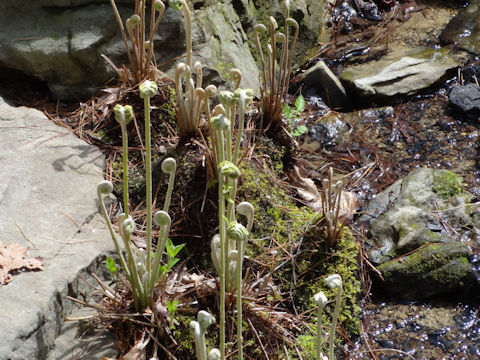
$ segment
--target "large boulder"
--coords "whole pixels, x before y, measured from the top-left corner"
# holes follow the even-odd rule
[[[0,2],[0,66],[3,70],[14,69],[35,77],[46,82],[54,96],[67,100],[89,97],[117,74],[101,57],[101,53],[107,56],[118,66],[127,62],[126,54],[114,14],[109,2],[104,0],[28,0],[19,2],[7,1]],[[254,41],[252,34],[254,24],[268,19],[269,15],[280,16],[283,12],[283,1],[264,1],[250,2],[239,0],[228,2],[210,0],[192,2],[194,61],[200,60],[204,66],[205,83],[221,84],[228,80],[229,69],[236,67],[244,73],[242,87],[253,88],[258,94],[259,86],[258,78],[259,74],[252,52]],[[156,59],[162,70],[172,77],[177,64],[185,53],[185,35],[181,13],[167,8],[155,38]],[[308,49],[316,43],[320,21],[319,12],[321,2],[310,0],[297,0],[292,2],[292,16],[301,22],[301,36],[295,51],[303,57]],[[116,5],[124,22],[133,12],[133,1],[119,0]]]
[[[82,98],[91,95],[115,76],[115,72],[105,62],[100,55],[105,54],[118,66],[127,62],[125,51],[111,5],[105,1],[79,1],[42,0],[42,1],[0,2],[0,67],[7,69],[15,69],[45,81],[54,95],[61,99]],[[258,89],[258,70],[250,50],[239,19],[231,3],[211,1],[205,3],[201,9],[193,10],[193,30],[194,60],[200,60],[205,68],[206,81],[219,83],[227,77],[229,68],[238,67],[244,73],[244,82],[242,86]],[[161,69],[172,75],[179,59],[185,52],[185,35],[181,12],[167,9],[161,23],[155,40],[156,58],[159,64],[166,63]],[[124,20],[133,13],[132,1],[121,1],[116,4]]]
[[[371,238],[368,254],[369,260],[376,265],[383,278],[382,285],[389,294],[406,299],[422,299],[449,292],[471,285],[474,279],[472,267],[469,261],[472,254],[467,240],[472,237],[478,227],[474,209],[470,204],[472,196],[463,190],[460,177],[449,171],[425,168],[418,168],[375,197],[368,205],[359,221],[369,227]]]

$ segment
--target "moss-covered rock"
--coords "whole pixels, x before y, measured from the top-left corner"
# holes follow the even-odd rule
[[[466,243],[458,242],[459,238],[468,241],[478,224],[473,207],[470,203],[473,196],[462,188],[462,179],[452,172],[446,170],[419,168],[384,191],[371,201],[365,210],[367,214],[360,219],[369,229],[371,237],[368,253],[369,260],[378,265],[384,279],[383,285],[387,292],[395,296],[410,298],[424,298],[449,292],[465,285],[466,280],[472,273],[469,257],[471,253]]]
[[[436,174],[433,178],[433,184],[432,190],[439,196],[443,199],[447,200],[455,196],[462,194],[463,191],[461,177],[450,171],[445,171]]]
[[[452,241],[447,243],[439,243],[429,244],[408,255],[388,261],[376,267],[381,273],[385,280],[383,284],[388,293],[393,296],[398,298],[411,300],[424,299],[462,289],[472,284],[474,279],[471,265],[469,259],[472,254],[471,250],[463,243],[456,241]]]

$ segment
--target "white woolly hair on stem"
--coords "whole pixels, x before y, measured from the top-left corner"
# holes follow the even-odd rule
[[[113,185],[110,181],[104,180],[97,185],[97,195],[102,213],[105,220],[115,247],[117,253],[119,257],[121,266],[127,277],[130,278],[130,272],[124,257],[116,236],[114,232],[113,227],[107,212],[103,198],[103,195],[110,195],[113,191]]]
[[[325,280],[326,284],[332,289],[337,291],[336,295],[336,299],[333,317],[329,335],[329,358],[334,360],[334,349],[335,343],[334,345],[336,327],[339,314],[342,296],[343,289],[342,280],[341,276],[337,274],[329,275]]]
[[[154,261],[152,269],[152,275],[149,281],[149,292],[153,292],[153,288],[158,280],[158,277],[160,273],[161,262],[171,224],[171,219],[168,213],[164,211],[157,211],[154,216],[154,221],[157,226],[160,226],[160,231],[159,236],[157,242],[157,249],[156,249]]]
[[[168,212],[171,200],[175,178],[176,170],[176,160],[170,157],[165,159],[162,163],[161,168],[164,173],[169,175],[167,191],[165,197],[163,211]]]
[[[317,327],[316,348],[316,352],[317,360],[323,360],[323,355],[321,351],[322,330],[322,322],[323,310],[327,303],[328,299],[323,292],[318,292],[320,293],[315,294],[313,298],[313,302],[317,305]]]
[[[227,185],[229,179],[237,179],[240,175],[240,171],[234,164],[228,161],[224,161],[219,164],[219,184],[218,188],[219,206],[219,228],[221,253],[220,258],[221,263],[220,264],[221,269],[220,276],[220,344],[221,360],[225,359],[225,291],[226,287],[227,261],[228,252],[227,251],[226,245],[228,241],[226,231],[226,226],[225,221],[226,217],[225,208],[225,185]],[[224,144],[220,144],[220,140],[223,140],[223,131],[228,130],[229,122],[225,117],[220,116],[212,118],[212,128],[216,129],[221,138],[219,136],[219,146]]]
[[[249,232],[241,223],[232,222],[228,228],[227,233],[228,238],[235,241],[237,245],[236,268],[236,282],[235,280],[236,291],[237,324],[237,343],[238,359],[243,360],[243,347],[242,324],[243,323],[242,316],[242,269],[244,248],[248,240]]]
[[[152,281],[152,241],[152,173],[151,138],[150,109],[150,99],[156,95],[158,89],[156,83],[152,81],[147,80],[139,85],[140,97],[144,100],[145,136],[145,174],[146,196],[145,200],[146,206],[146,268],[148,269],[147,282],[145,286],[148,290]],[[143,295],[150,298],[153,294],[148,293]],[[147,299],[144,300],[146,303]]]

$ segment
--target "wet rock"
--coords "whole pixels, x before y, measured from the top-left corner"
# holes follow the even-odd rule
[[[426,243],[444,241],[441,235],[435,232],[429,230],[426,224],[439,221],[431,214],[426,212],[420,208],[413,206],[403,206],[394,208],[372,223],[370,230],[371,235],[378,240],[376,243],[376,248],[371,250],[369,254],[370,259],[376,263],[381,263],[399,254],[404,254],[414,250]]]
[[[478,227],[476,218],[468,204],[473,197],[462,189],[461,179],[451,171],[425,168],[419,168],[410,173],[407,177],[398,181],[374,198],[364,210],[365,214],[358,220],[368,226],[371,237],[371,247],[368,251],[368,258],[376,264],[385,281],[381,283],[389,294],[406,299],[420,299],[451,291],[459,284],[463,286],[474,280],[472,266],[469,260],[472,254],[468,246],[456,238],[466,238],[469,230]],[[424,283],[435,283],[425,290]],[[400,290],[399,282],[405,285]]]
[[[378,21],[382,20],[382,18],[378,8],[374,2],[360,0],[356,0],[358,1],[354,1],[359,9],[361,15],[367,19],[371,20]]]
[[[470,249],[465,244],[456,241],[452,241],[445,244],[436,243],[426,245],[408,256],[390,260],[378,266],[377,270],[381,272],[385,280],[382,285],[384,286],[390,295],[403,299],[425,299],[463,289],[463,288],[472,284],[474,280],[469,259],[472,254]]]
[[[476,120],[480,115],[480,88],[475,84],[471,83],[463,86],[459,85],[452,88],[449,94],[449,98],[450,104],[453,108],[461,112],[466,114],[468,118]]]
[[[348,105],[349,101],[344,87],[332,71],[328,67],[325,62],[320,60],[312,67],[299,76],[298,81],[303,83],[305,85],[306,91],[313,90],[321,94],[326,103],[333,108],[342,108]]]
[[[458,67],[458,63],[450,56],[448,50],[444,49],[437,50],[425,48],[416,48],[388,54],[377,61],[372,61],[365,64],[349,67],[341,73],[341,79],[344,83],[346,87],[357,93],[362,97],[367,98],[373,101],[386,101],[390,98],[398,96],[413,95],[429,88],[435,84],[444,80],[450,72]]]
[[[302,145],[302,148],[314,152],[322,149],[331,147],[344,142],[348,136],[348,132],[350,127],[343,118],[342,114],[332,112],[331,114],[321,118],[312,125]]]
[[[480,0],[472,0],[469,5],[450,21],[441,34],[440,38],[443,42],[456,44],[460,48],[480,56]]]
[[[343,34],[350,31],[354,29],[353,28],[352,20],[354,20],[358,15],[356,10],[346,1],[342,1],[335,7],[333,12],[333,16],[335,23],[341,23],[340,30]]]

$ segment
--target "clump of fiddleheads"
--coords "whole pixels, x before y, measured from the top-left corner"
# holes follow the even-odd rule
[[[328,171],[328,178],[322,180],[323,187],[322,204],[322,219],[325,225],[325,233],[329,247],[334,246],[343,226],[341,222],[339,222],[339,218],[341,203],[342,189],[342,185],[341,181],[337,181],[334,185],[333,180],[333,170],[331,166]]]
[[[116,119],[120,123],[123,137],[123,184],[124,202],[123,207],[125,212],[118,216],[119,230],[127,256],[125,258],[104,205],[103,196],[113,191],[113,185],[107,181],[102,182],[96,187],[102,212],[107,224],[120,260],[120,264],[130,285],[134,300],[134,306],[137,311],[142,311],[149,307],[153,308],[153,302],[154,288],[167,269],[160,264],[166,244],[171,222],[168,212],[173,186],[175,179],[176,163],[173,158],[166,158],[162,164],[162,171],[169,175],[167,192],[166,192],[163,210],[156,212],[153,216],[152,201],[152,178],[151,155],[150,112],[150,100],[157,92],[157,86],[155,82],[147,80],[139,86],[140,96],[144,101],[145,117],[145,131],[146,203],[146,252],[135,249],[130,240],[132,234],[135,230],[135,222],[129,214],[128,197],[128,146],[126,130],[126,126],[133,117],[132,107],[117,105],[115,109]],[[160,228],[156,250],[153,252],[152,235],[152,219]]]
[[[124,26],[115,2],[115,0],[110,0],[118,24],[120,29],[125,49],[126,49],[129,63],[129,69],[123,64],[120,69],[112,63],[109,59],[103,56],[107,61],[118,73],[122,83],[132,86],[137,84],[146,79],[155,80],[156,76],[156,68],[154,64],[154,45],[153,38],[163,16],[165,9],[164,3],[160,0],[151,0],[150,19],[147,18],[145,0],[135,0],[135,5],[134,14],[127,19]],[[130,40],[131,48],[128,41],[128,40]]]
[[[261,80],[262,118],[266,122],[267,126],[275,130],[280,129],[282,122],[282,110],[285,102],[288,89],[294,50],[299,31],[299,26],[295,19],[290,17],[290,0],[285,0],[285,16],[284,33],[277,31],[278,26],[276,20],[270,16],[268,29],[264,24],[257,24],[254,28],[254,33],[257,49],[259,53],[261,66],[262,70],[261,75]],[[260,41],[260,33],[269,31],[270,42],[267,46],[266,55]],[[290,35],[290,30],[293,26],[294,32],[293,36]],[[276,43],[280,43],[279,47]]]
[[[185,137],[195,135],[199,127],[204,101],[205,91],[202,87],[202,79],[203,73],[202,68],[202,64],[198,61],[192,64],[192,22],[190,10],[185,0],[169,0],[170,8],[183,11],[187,47],[186,56],[186,63],[181,62],[177,66],[175,76],[175,82],[177,99],[176,114],[181,136]]]
[[[211,118],[211,126],[216,144],[218,167],[219,228],[219,234],[214,236],[211,243],[211,257],[220,279],[220,358],[225,360],[225,292],[236,292],[238,358],[243,360],[242,323],[242,292],[241,279],[245,245],[248,239],[253,223],[254,210],[252,205],[247,202],[240,203],[236,211],[247,218],[247,227],[237,222],[235,211],[235,201],[238,179],[240,172],[236,165],[238,161],[239,143],[243,126],[239,125],[235,146],[232,142],[231,122],[226,115],[235,117],[236,106],[238,106],[240,113],[244,112],[247,104],[251,99],[250,91],[237,89],[234,93],[225,91],[220,93],[220,100],[222,107],[218,110],[219,114]],[[244,122],[244,114],[240,114],[239,121]]]

